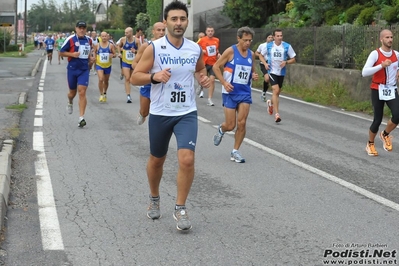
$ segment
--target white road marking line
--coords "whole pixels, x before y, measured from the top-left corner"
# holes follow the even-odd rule
[[[38,151],[37,160],[35,163],[35,170],[37,181],[37,193],[39,213],[40,224],[43,250],[63,250],[64,248],[55,202],[52,187],[50,174],[49,172],[45,153],[43,137],[43,132],[33,132],[33,150]]]
[[[37,189],[37,193],[40,225],[43,250],[64,250],[64,246],[59,222],[55,203],[51,179],[45,154],[43,132],[41,131],[35,131],[33,134],[33,150],[38,152],[36,161],[35,162],[35,169]],[[44,96],[43,92],[43,87],[39,87],[39,90],[37,94],[37,101],[35,115],[42,116],[43,112],[43,100]],[[43,117],[34,117],[34,126],[39,127],[43,126]],[[41,79],[45,79],[47,65],[47,61],[45,61]],[[44,80],[40,82],[44,85]]]
[[[43,102],[44,98],[43,93],[44,92],[38,91],[37,96],[37,100],[36,109],[42,109],[43,107]]]
[[[34,119],[34,126],[37,127],[42,127],[43,125],[43,120],[40,116],[40,118],[36,117]]]
[[[307,164],[299,161],[293,158],[283,154],[275,150],[269,148],[265,146],[247,138],[244,138],[244,142],[262,150],[270,154],[278,157],[290,163],[300,167],[306,170],[322,177],[344,187],[360,194],[370,199],[383,205],[391,208],[399,212],[399,204],[396,203],[380,196],[360,187],[337,177]],[[218,128],[217,124],[212,126],[215,128]]]

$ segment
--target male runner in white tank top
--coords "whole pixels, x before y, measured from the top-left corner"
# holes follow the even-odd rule
[[[151,82],[151,100],[149,121],[150,155],[147,166],[147,172],[150,189],[150,204],[147,211],[147,216],[152,219],[157,219],[161,218],[159,185],[162,177],[164,164],[171,136],[175,134],[178,151],[177,195],[175,208],[173,216],[177,222],[177,230],[188,230],[192,228],[185,205],[194,177],[194,154],[197,137],[198,127],[197,109],[195,100],[194,75],[200,85],[207,88],[210,84],[202,57],[202,51],[197,44],[183,37],[188,24],[188,11],[186,5],[178,1],[173,1],[164,8],[164,22],[167,28],[168,34],[152,43],[144,52],[142,57],[133,72],[131,80],[134,85],[144,85]]]

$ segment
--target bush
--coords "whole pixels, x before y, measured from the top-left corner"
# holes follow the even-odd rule
[[[361,25],[370,25],[374,20],[374,15],[375,13],[378,9],[378,7],[374,6],[370,7],[369,7],[362,10],[357,19],[358,24]]]
[[[6,44],[6,48],[7,48],[9,43],[10,43],[11,37],[11,33],[7,31],[6,31],[4,36],[4,31],[5,30],[1,29],[0,34],[0,52],[3,52],[4,50],[4,43]],[[4,39],[5,37],[5,41]]]
[[[124,28],[123,30],[117,29],[118,30],[114,29],[104,29],[103,31],[107,32],[108,34],[112,35],[114,41],[117,42],[120,38],[124,36]]]
[[[6,47],[6,51],[8,52],[19,51],[19,46],[17,45],[7,45]]]
[[[383,14],[383,18],[390,24],[397,23],[399,22],[399,16],[398,18],[399,10],[399,5],[397,5],[393,7],[388,7]]]
[[[346,10],[345,15],[345,22],[349,23],[353,23],[353,21],[357,18],[364,8],[365,7],[359,4],[358,4],[353,5],[353,6]]]
[[[339,9],[334,9],[326,11],[324,18],[325,21],[327,25],[331,26],[335,25],[339,25],[340,24],[340,20],[339,16],[341,12]]]

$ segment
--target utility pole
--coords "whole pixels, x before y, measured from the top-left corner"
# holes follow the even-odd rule
[[[25,5],[24,20],[24,43],[26,46],[27,42],[27,0],[25,0]]]
[[[17,13],[18,7],[18,0],[15,0],[15,12],[14,29],[15,33],[14,36],[15,45],[19,44],[18,43],[18,11]]]
[[[106,20],[108,23],[108,14],[109,0],[107,0],[106,3]]]

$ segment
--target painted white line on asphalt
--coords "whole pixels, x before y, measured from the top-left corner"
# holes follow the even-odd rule
[[[44,92],[38,91],[37,96],[37,100],[36,109],[42,109],[43,107],[43,102],[44,98],[43,93]]]
[[[43,133],[42,131],[35,131],[33,134],[33,149],[38,152],[36,161],[35,162],[35,168],[39,214],[40,225],[43,250],[64,250],[64,246],[54,198],[52,184],[45,153]],[[35,113],[35,115],[41,116],[43,113],[43,88],[39,89],[37,96],[37,103]],[[39,127],[43,126],[43,117],[34,117],[34,126]],[[45,61],[43,68],[42,79],[45,79],[47,65],[47,61]]]
[[[38,87],[39,92],[40,91],[43,91],[43,87]]]
[[[43,250],[63,250],[64,248],[59,222],[56,209],[52,186],[45,153],[43,137],[43,132],[33,132],[33,150],[38,151],[37,160],[35,163],[35,169],[37,181],[37,191],[39,214]]]
[[[37,127],[42,127],[43,125],[43,120],[40,116],[40,118],[36,117],[34,119],[34,126]]]
[[[198,120],[199,120],[205,123],[209,123],[212,121],[210,121],[205,118],[198,116]]]
[[[298,166],[304,169],[320,176],[326,179],[331,181],[360,194],[385,206],[389,207],[399,212],[399,204],[382,197],[362,188],[323,171],[304,163],[297,160],[281,153],[275,150],[269,148],[256,142],[246,138],[245,137],[243,141],[251,145],[269,153],[282,159],[288,162]]]

